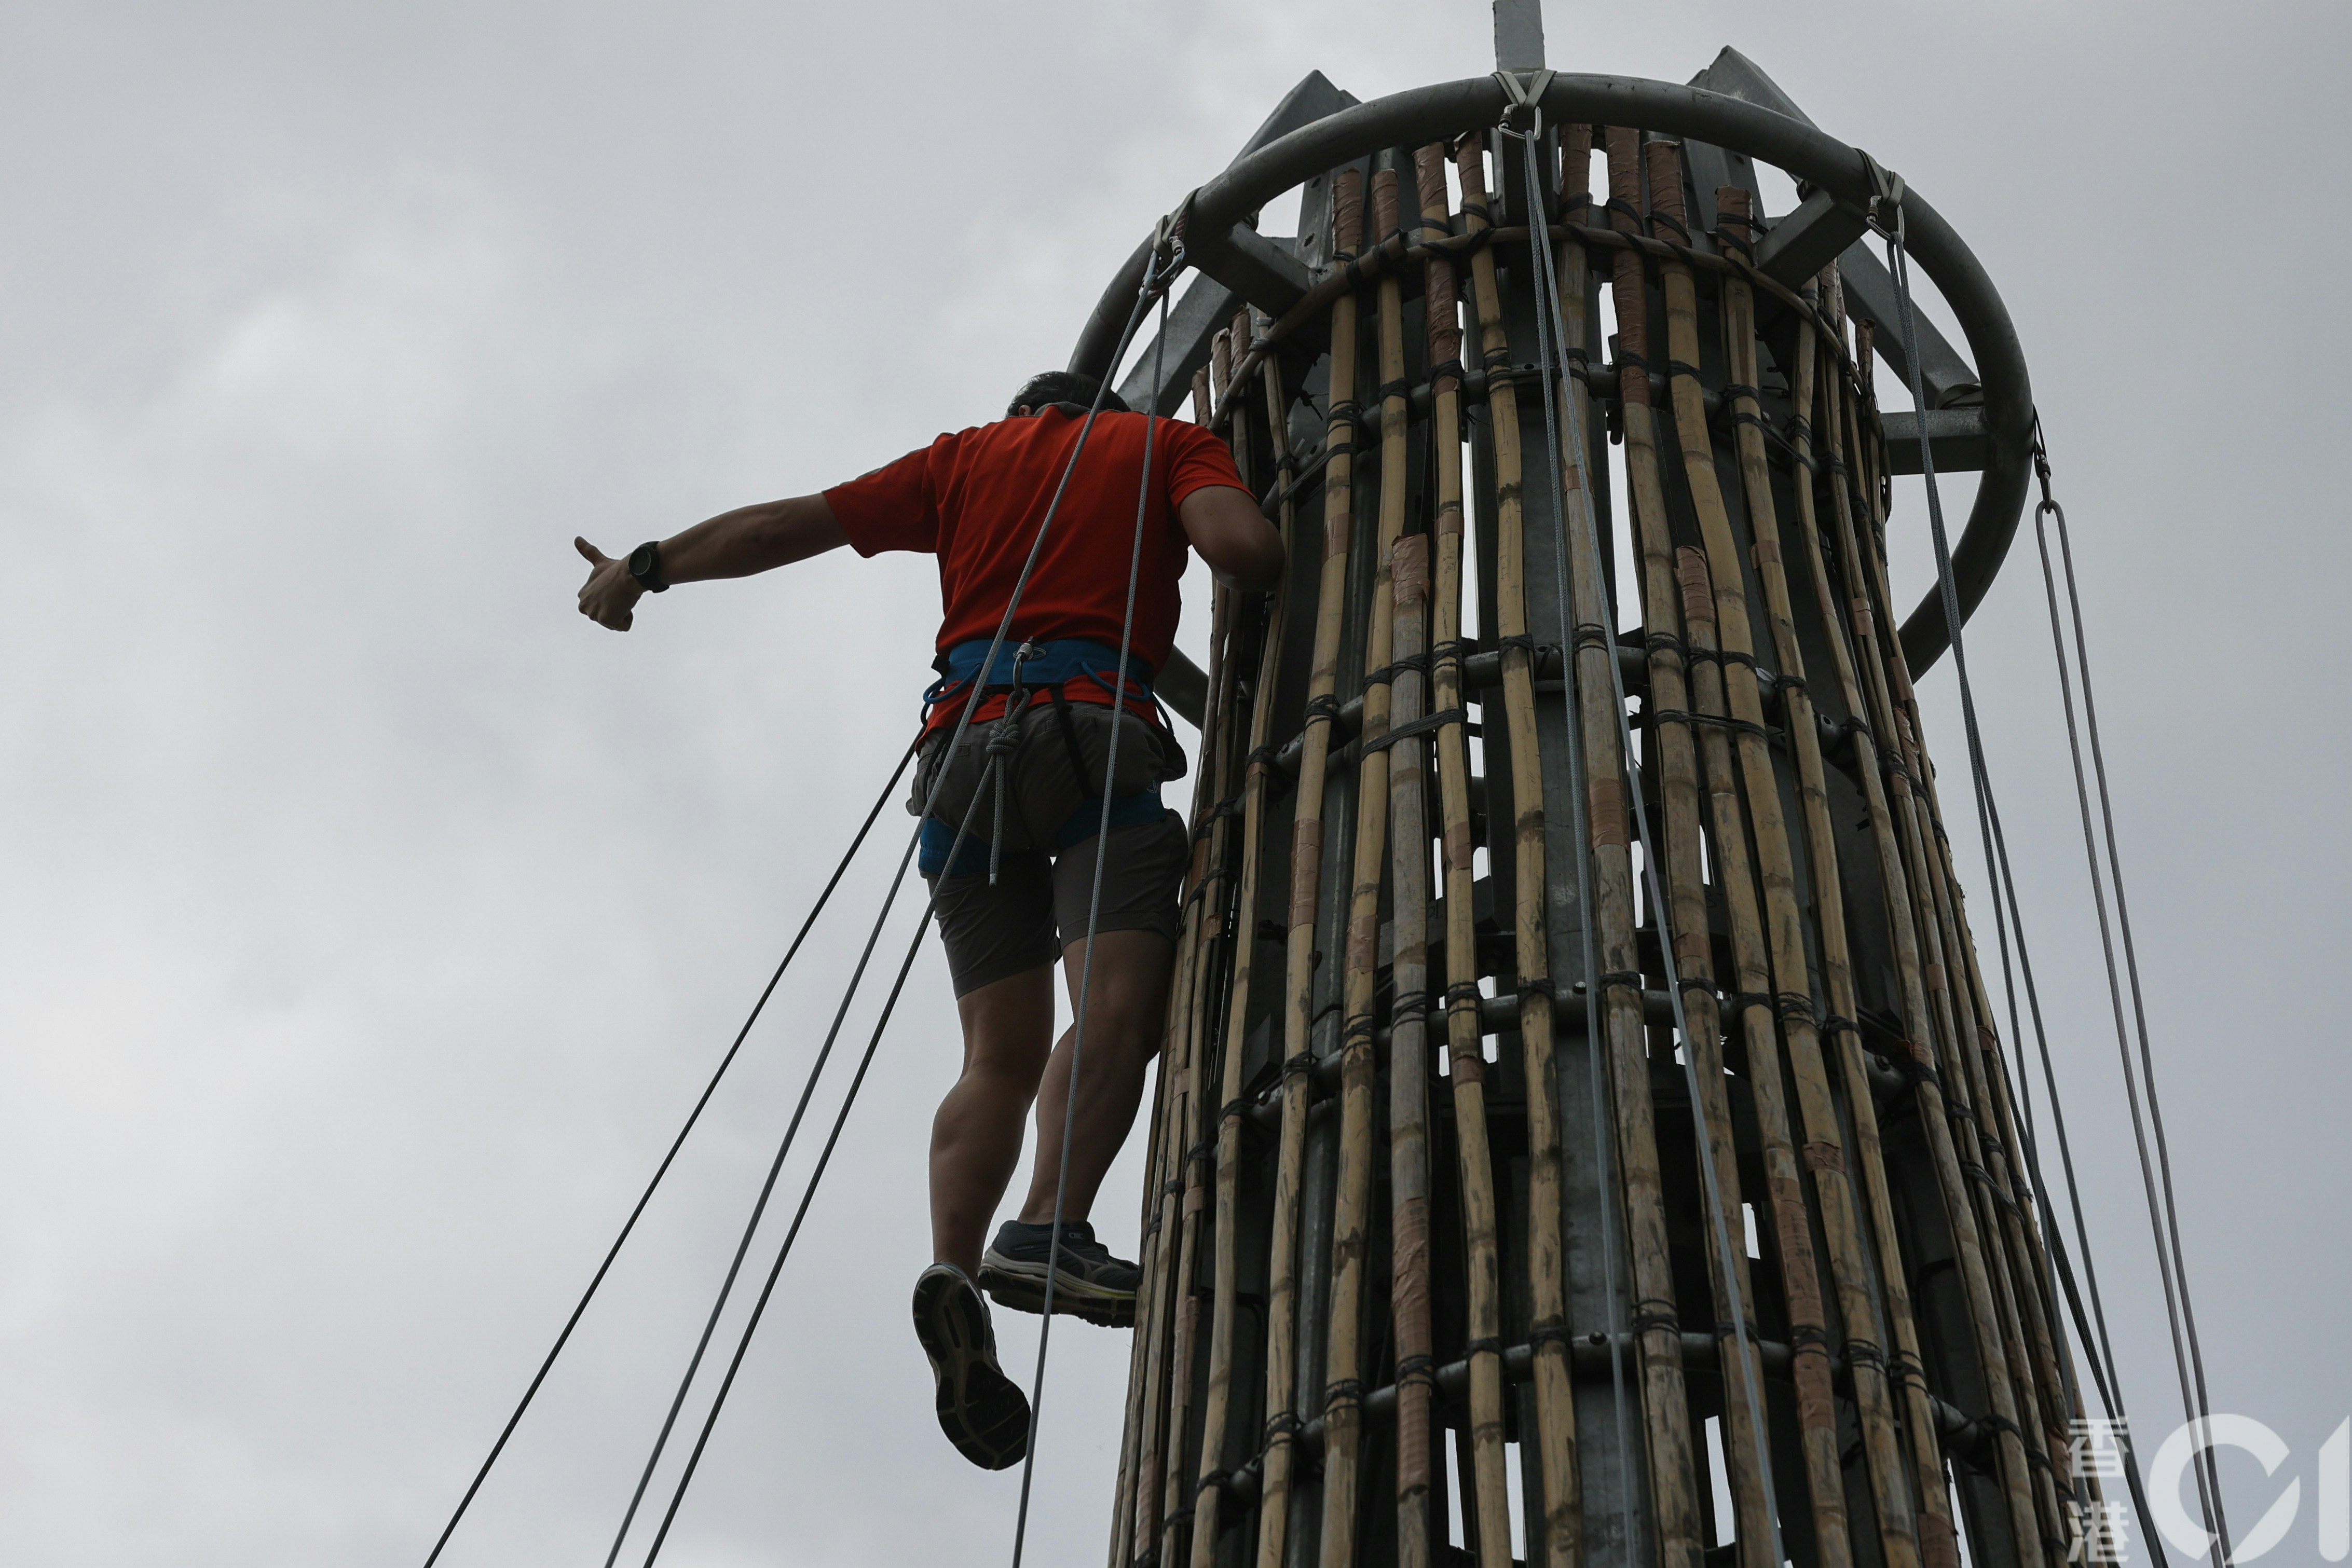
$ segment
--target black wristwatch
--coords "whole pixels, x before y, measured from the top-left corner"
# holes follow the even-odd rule
[[[628,558],[627,566],[629,572],[644,590],[656,593],[665,592],[669,585],[662,572],[660,549],[657,541],[648,541],[637,547]]]

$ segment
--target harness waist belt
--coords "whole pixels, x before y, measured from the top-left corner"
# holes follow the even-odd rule
[[[1019,666],[1019,684],[1032,689],[1059,685],[1079,679],[1088,680],[1108,695],[1118,679],[1118,655],[1116,649],[1085,639],[1057,639],[1034,642],[1034,653]],[[942,678],[924,692],[925,704],[936,704],[967,690],[979,674],[992,640],[975,639],[955,644],[933,661]],[[1008,637],[1003,643],[985,678],[979,682],[983,689],[1012,687],[1015,678],[1014,661],[1022,644]],[[1133,701],[1153,703],[1150,664],[1129,654],[1127,695]]]

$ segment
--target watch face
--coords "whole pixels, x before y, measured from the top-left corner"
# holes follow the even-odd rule
[[[641,546],[632,552],[627,563],[630,573],[642,581],[651,574],[654,567],[655,547],[649,543]]]

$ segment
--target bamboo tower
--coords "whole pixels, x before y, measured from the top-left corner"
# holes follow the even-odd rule
[[[1907,342],[1886,271],[1863,244],[1885,172],[1816,129],[1755,66],[1728,49],[1689,86],[1545,72],[1537,5],[1496,5],[1498,75],[1362,103],[1311,75],[1179,217],[1195,278],[1171,313],[1159,386],[1139,371],[1121,392],[1166,413],[1196,394],[1292,547],[1286,584],[1270,596],[1219,595],[1210,676],[1187,695],[1202,730],[1185,923],[1150,1134],[1139,1301],[1109,1568],[1346,1568],[1350,1565],[1958,1568],[2057,1568],[2093,1485],[2066,1473],[2074,1380],[1912,684],[1947,644],[1936,600],[1903,619],[1885,564],[1891,475],[1979,469],[1956,569],[1965,614],[1998,568],[2024,497],[2031,392],[2008,315],[1965,245],[1915,192],[1902,196],[1911,254],[1958,317],[1975,364],[1929,329]],[[1074,366],[1101,374],[1146,263],[1140,249],[1081,338]],[[1917,351],[1932,408],[1882,414],[1873,358],[1906,373]],[[1793,174],[1802,203],[1767,220],[1756,162]],[[1297,236],[1259,235],[1256,212],[1296,188]]]

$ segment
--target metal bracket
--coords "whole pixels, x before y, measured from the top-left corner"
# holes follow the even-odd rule
[[[1818,189],[1793,212],[1774,223],[1756,249],[1757,269],[1792,289],[1801,287],[1853,246],[1869,229],[1867,214]]]
[[[1888,412],[1882,415],[1886,443],[1889,472],[1897,476],[1922,474],[1921,442],[1923,430],[1938,473],[1981,470],[1990,459],[1990,436],[1982,406],[1932,409],[1924,415],[1910,412]]]

